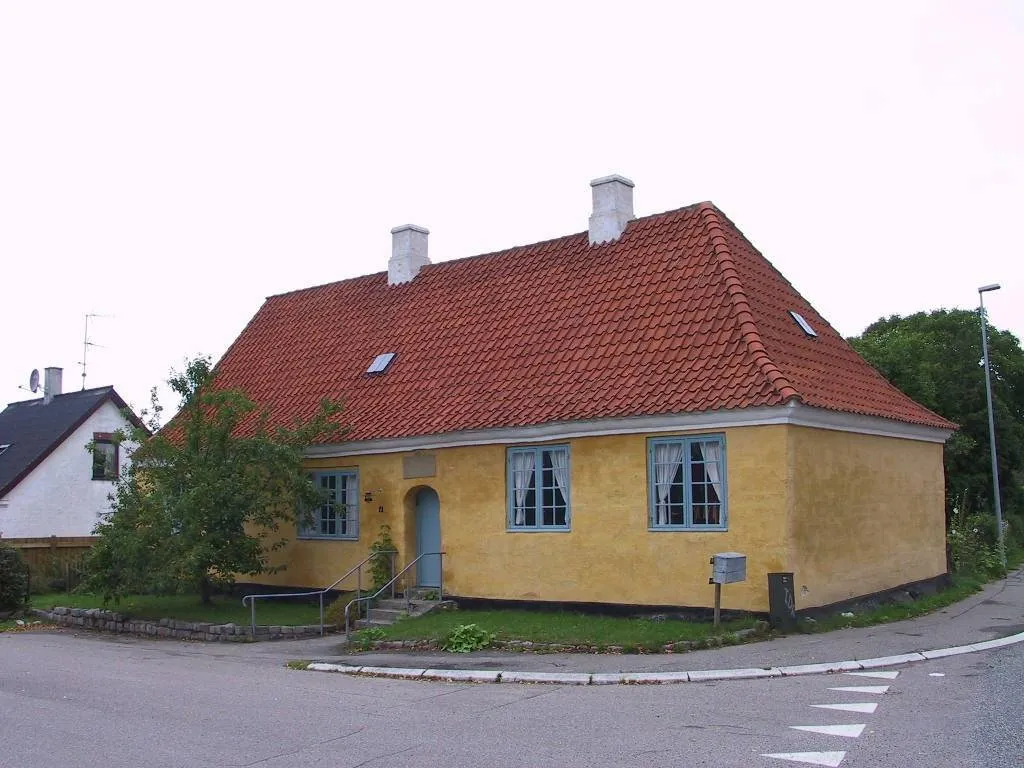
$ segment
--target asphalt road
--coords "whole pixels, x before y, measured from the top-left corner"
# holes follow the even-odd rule
[[[901,667],[892,679],[839,675],[660,686],[471,685],[382,680],[288,670],[261,657],[174,642],[122,641],[100,635],[61,633],[0,634],[0,766],[35,768],[45,766],[258,766],[265,768],[292,766],[466,766],[696,766],[751,767],[801,765],[762,755],[813,752],[844,767],[1024,766],[1024,645]],[[886,686],[885,692],[836,690],[853,686]],[[846,726],[847,735],[817,731],[822,727]],[[862,711],[832,709],[853,704]]]

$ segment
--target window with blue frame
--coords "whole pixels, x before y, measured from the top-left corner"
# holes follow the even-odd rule
[[[509,448],[507,453],[508,495],[508,530],[526,531],[549,530],[570,530],[569,446],[541,446],[535,447]]]
[[[312,477],[314,483],[321,494],[321,503],[312,510],[311,518],[300,524],[298,534],[300,538],[323,538],[358,539],[359,509],[358,476],[356,471],[315,472]]]
[[[650,439],[648,449],[650,516],[649,522],[652,529],[680,530],[726,530],[727,523],[725,445],[722,436],[699,436]]]

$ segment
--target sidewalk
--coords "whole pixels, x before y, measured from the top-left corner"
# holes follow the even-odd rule
[[[349,667],[498,671],[509,673],[593,674],[777,668],[787,666],[820,664],[898,656],[974,644],[1024,633],[1024,570],[1010,573],[1007,578],[987,585],[980,593],[940,611],[919,618],[865,628],[854,628],[812,635],[792,635],[773,640],[679,654],[542,654],[484,651],[467,654],[436,652],[385,652],[351,653],[335,638],[261,645],[259,655],[273,651],[292,659],[304,658]]]

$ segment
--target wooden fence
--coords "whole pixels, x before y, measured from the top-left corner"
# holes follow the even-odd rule
[[[36,538],[1,538],[0,542],[19,550],[29,568],[32,592],[64,591],[75,588],[81,580],[81,561],[97,539],[96,537],[62,537],[52,536]]]

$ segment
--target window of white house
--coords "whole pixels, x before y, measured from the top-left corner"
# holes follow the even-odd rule
[[[653,439],[649,441],[648,467],[649,471],[650,528],[661,530],[723,530],[727,529],[726,474],[724,438],[717,436]]]
[[[313,480],[322,497],[321,503],[312,510],[312,517],[304,525],[301,521],[298,534],[300,538],[325,538],[358,539],[359,508],[358,477],[357,471],[314,472]]]
[[[507,456],[508,492],[508,528],[515,531],[570,530],[569,446],[542,446],[523,448],[509,448]]]
[[[116,480],[118,476],[119,456],[118,445],[114,442],[112,433],[94,433],[93,438],[94,447],[92,454],[92,480],[111,481]]]

